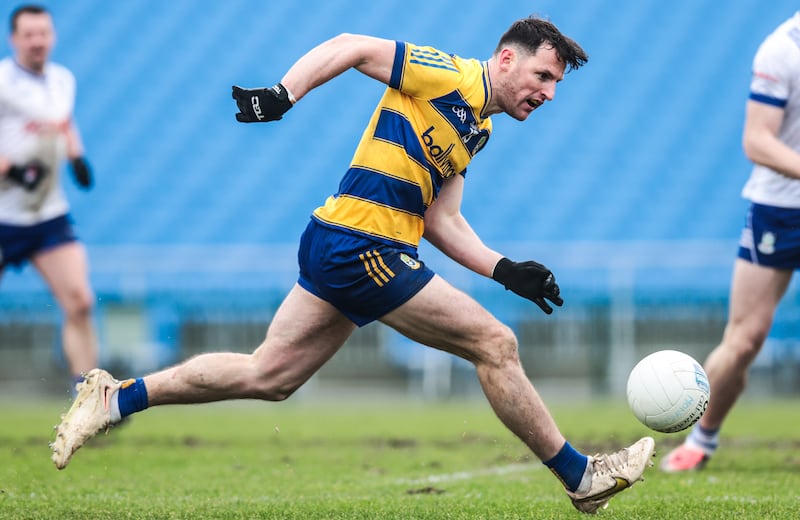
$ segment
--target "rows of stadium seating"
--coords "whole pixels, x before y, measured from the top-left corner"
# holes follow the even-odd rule
[[[166,263],[162,275],[147,279],[154,290],[182,273],[219,271],[229,254],[248,249],[252,255],[231,264],[244,272],[260,272],[273,263],[283,266],[275,276],[291,276],[291,251],[310,211],[334,190],[382,87],[352,70],[310,94],[279,123],[247,126],[234,122],[230,85],[259,86],[276,82],[295,59],[318,42],[345,30],[429,44],[460,55],[487,58],[503,30],[516,18],[534,12],[548,17],[583,44],[592,59],[585,68],[568,75],[555,98],[524,123],[496,115],[494,136],[470,167],[463,211],[488,243],[562,245],[578,257],[616,250],[644,241],[676,244],[671,255],[690,255],[692,244],[708,240],[731,245],[711,265],[728,265],[745,207],[738,194],[750,168],[740,149],[740,134],[752,56],[761,38],[794,9],[788,2],[688,0],[643,0],[620,8],[617,3],[540,1],[523,7],[480,1],[328,2],[317,0],[299,2],[156,0],[108,4],[97,0],[74,0],[70,2],[45,2],[54,12],[60,36],[55,59],[71,66],[79,82],[77,116],[97,178],[97,187],[87,194],[68,187],[79,232],[90,248],[99,290],[117,291],[132,274]],[[232,283],[232,278],[196,275],[185,283]],[[13,288],[36,282],[24,275],[2,281]],[[574,261],[552,253],[554,261]]]
[[[230,85],[269,86],[310,47],[340,32],[364,33],[430,45],[467,57],[489,58],[501,33],[517,18],[532,13],[548,17],[587,48],[591,61],[560,84],[556,98],[522,124],[502,115],[494,117],[494,136],[470,167],[463,211],[486,242],[514,258],[537,258],[556,270],[567,304],[546,323],[557,353],[582,352],[580,333],[592,319],[610,323],[608,338],[592,329],[586,341],[631,347],[635,304],[693,301],[717,313],[726,294],[732,258],[745,206],[738,194],[750,168],[741,151],[740,136],[752,56],[763,35],[797,8],[791,1],[640,0],[636,2],[540,0],[526,4],[477,0],[298,1],[230,0],[218,2],[192,0],[107,2],[100,0],[43,1],[54,13],[60,38],[54,58],[72,68],[79,82],[77,117],[98,182],[87,194],[66,183],[78,229],[90,252],[104,365],[124,364],[138,374],[206,348],[251,348],[263,332],[263,324],[296,276],[295,245],[311,211],[334,191],[382,88],[352,70],[311,93],[280,122],[264,125],[236,124]],[[29,267],[20,274],[5,273],[0,288],[0,337],[21,324],[57,323],[50,295]],[[505,296],[492,282],[470,274],[423,244],[423,257],[450,281],[472,293],[492,311],[521,332],[540,316],[527,301]],[[391,358],[414,371],[436,360],[397,339],[387,341]],[[777,352],[796,332],[797,304],[776,320]],[[656,340],[706,348],[719,336],[691,330],[689,342],[662,333]],[[36,345],[61,353],[56,341],[34,335]],[[231,330],[254,332],[254,337],[222,334]],[[534,326],[536,344],[550,337]]]

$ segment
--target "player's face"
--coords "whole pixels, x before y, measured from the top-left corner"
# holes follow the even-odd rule
[[[546,101],[551,101],[555,97],[556,84],[563,79],[565,66],[559,59],[554,49],[544,43],[533,56],[518,50],[506,57],[504,80],[502,84],[502,110],[519,121],[525,120],[529,115]],[[505,57],[501,55],[501,61]]]
[[[11,42],[16,51],[16,59],[20,65],[34,72],[41,73],[48,60],[55,41],[55,34],[51,16],[46,13],[37,14],[29,13],[23,13],[17,18],[16,29],[11,36]]]

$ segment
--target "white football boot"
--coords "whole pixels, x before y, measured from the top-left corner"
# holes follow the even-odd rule
[[[651,437],[645,437],[628,447],[610,454],[597,455],[589,457],[589,461],[591,476],[591,483],[588,491],[581,493],[566,491],[574,506],[581,512],[593,514],[602,508],[606,508],[610,499],[618,493],[630,487],[639,480],[643,480],[642,476],[646,468],[653,466],[655,443]]]
[[[84,381],[76,385],[77,395],[69,411],[62,417],[62,421],[56,428],[56,439],[50,446],[53,452],[52,459],[58,469],[62,469],[66,467],[74,453],[88,440],[101,431],[108,429],[112,424],[109,408],[109,398],[120,388],[121,383],[112,377],[108,372],[96,368],[86,373]]]

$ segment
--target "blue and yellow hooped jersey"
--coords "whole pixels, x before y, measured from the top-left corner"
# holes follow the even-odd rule
[[[491,84],[486,64],[474,59],[470,60],[447,54],[430,47],[422,47],[403,42],[396,42],[396,52],[390,82],[361,139],[348,170],[341,181],[338,191],[313,213],[314,218],[324,224],[371,237],[393,245],[416,248],[423,234],[425,209],[435,201],[444,179],[456,174],[465,174],[468,163],[485,144],[491,133],[491,120],[483,113],[491,98]]]

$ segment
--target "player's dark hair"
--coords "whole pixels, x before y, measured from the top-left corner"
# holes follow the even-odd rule
[[[18,18],[23,14],[36,14],[34,15],[50,13],[49,12],[46,7],[36,4],[25,4],[27,5],[22,5],[13,10],[10,16],[10,30],[13,35],[16,31]]]
[[[566,66],[568,71],[578,69],[588,61],[588,56],[578,43],[565,35],[551,22],[535,16],[532,16],[515,21],[511,26],[502,36],[494,53],[499,53],[504,46],[515,45],[520,47],[534,55],[543,44],[553,47],[558,57]]]

